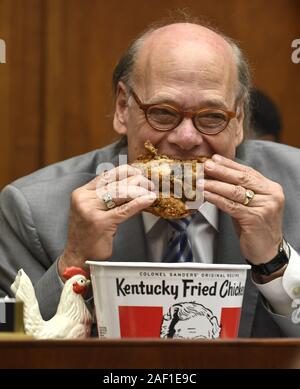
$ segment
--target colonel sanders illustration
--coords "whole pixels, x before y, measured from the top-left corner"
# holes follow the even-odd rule
[[[205,338],[210,339],[214,339],[219,337],[221,329],[216,316],[214,316],[212,311],[201,304],[194,302],[183,302],[172,305],[169,309],[168,313],[164,315],[160,335],[161,338],[173,338],[196,339]]]

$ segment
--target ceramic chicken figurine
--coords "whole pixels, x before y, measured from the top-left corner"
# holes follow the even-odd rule
[[[87,286],[90,282],[87,278],[86,273],[80,268],[72,267],[65,270],[63,275],[67,280],[64,285],[56,314],[49,321],[44,321],[41,315],[33,286],[29,278],[22,268],[20,269],[11,288],[17,300],[23,301],[24,305],[24,322],[26,334],[31,335],[36,338],[42,339],[59,338],[69,339],[72,338],[87,338],[90,334],[92,319],[91,315],[85,304],[83,296]]]

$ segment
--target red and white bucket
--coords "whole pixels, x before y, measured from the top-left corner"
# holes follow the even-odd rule
[[[180,338],[189,339],[210,338],[233,338],[237,337],[247,273],[250,265],[227,265],[188,263],[178,263],[110,262],[87,261],[90,266],[99,338]]]

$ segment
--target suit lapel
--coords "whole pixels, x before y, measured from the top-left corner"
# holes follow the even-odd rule
[[[146,240],[143,221],[141,215],[136,215],[125,222],[119,225],[117,233],[114,239],[113,249],[113,253],[110,259],[112,261],[142,262],[149,261],[148,259],[146,247]]]
[[[216,262],[225,264],[230,263],[240,264],[242,256],[240,249],[238,238],[234,229],[234,227],[230,216],[229,216],[223,212],[219,211],[219,228],[217,249],[216,258]]]
[[[215,263],[224,264],[241,264],[245,263],[244,259],[241,253],[240,248],[239,241],[230,216],[222,212],[219,212],[219,229],[216,259]],[[241,319],[239,330],[239,337],[250,337],[251,335],[254,318],[254,316],[256,309],[258,294],[258,290],[252,282],[251,279],[250,270],[248,273],[243,304]]]

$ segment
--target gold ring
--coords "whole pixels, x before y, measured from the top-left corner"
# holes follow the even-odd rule
[[[102,200],[105,205],[107,209],[108,210],[112,209],[116,207],[116,203],[114,202],[112,196],[108,193],[104,193],[106,194],[102,195]]]
[[[252,190],[248,189],[246,189],[245,194],[243,205],[248,206],[253,199],[255,195],[255,194]]]

